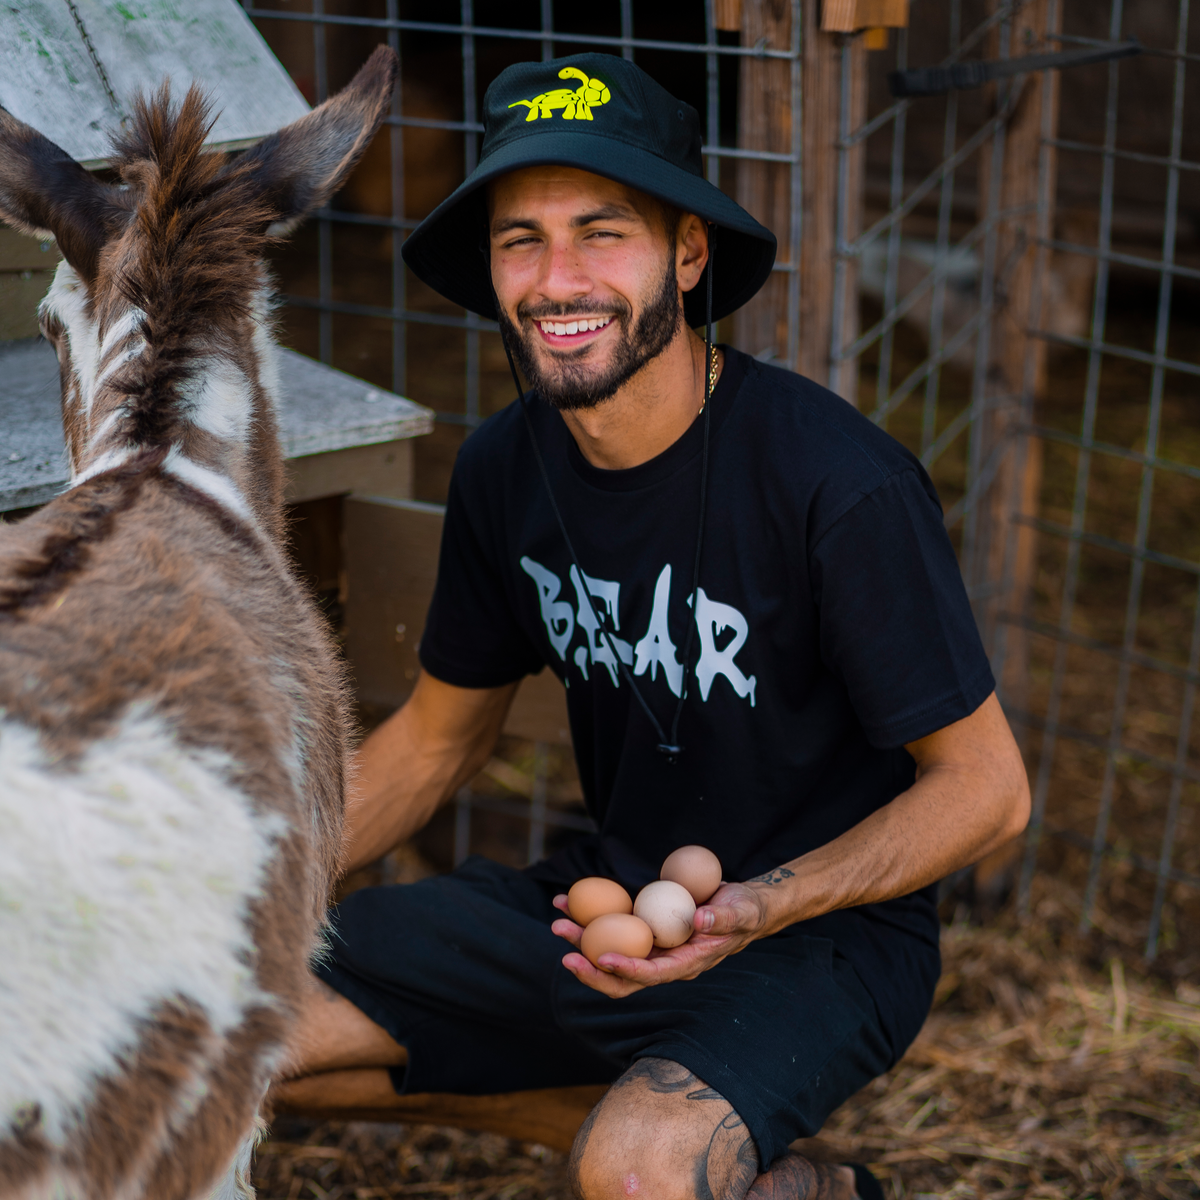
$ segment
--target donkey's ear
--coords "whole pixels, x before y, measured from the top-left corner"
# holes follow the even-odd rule
[[[95,277],[99,253],[117,221],[126,214],[115,198],[116,189],[97,180],[53,142],[0,108],[0,219],[31,236],[56,240],[66,260],[89,283]]]
[[[271,135],[246,152],[237,166],[249,169],[258,180],[264,198],[277,214],[272,232],[288,232],[309,212],[324,205],[343,183],[372,140],[390,104],[398,72],[398,57],[389,47],[379,45],[351,82],[340,92],[297,121]]]

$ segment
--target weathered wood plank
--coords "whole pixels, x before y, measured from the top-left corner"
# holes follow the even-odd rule
[[[78,160],[90,166],[103,164],[110,152],[109,134],[128,113],[134,93],[155,89],[168,76],[178,96],[195,80],[211,94],[218,115],[211,139],[213,145],[245,145],[308,112],[307,103],[235,0],[76,0],[76,6],[121,110],[114,111],[102,79],[84,44],[67,5],[59,0],[24,0],[20,5],[0,5],[0,105],[50,138]]]

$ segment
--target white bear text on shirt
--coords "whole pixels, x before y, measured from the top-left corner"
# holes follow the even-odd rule
[[[563,587],[560,577],[528,556],[522,556],[519,565],[536,585],[541,616],[552,647],[562,661],[568,662],[568,650],[578,629],[585,643],[577,646],[570,658],[586,681],[590,678],[589,666],[605,667],[615,688],[620,686],[617,656],[639,676],[648,673],[652,682],[657,680],[659,666],[671,692],[678,697],[683,687],[683,669],[669,631],[667,616],[670,596],[671,566],[664,565],[657,578],[650,618],[643,636],[634,644],[620,636],[619,582],[581,576],[573,565],[568,574],[576,596],[575,606],[560,597]],[[755,703],[756,675],[746,676],[734,661],[749,637],[748,621],[738,609],[709,598],[702,587],[698,589],[695,616],[701,654],[694,670],[702,701],[707,701],[715,678],[723,674],[739,697],[749,699],[752,708]],[[583,587],[611,621],[612,631],[604,635]],[[733,632],[732,638],[719,649],[716,640],[726,629]]]

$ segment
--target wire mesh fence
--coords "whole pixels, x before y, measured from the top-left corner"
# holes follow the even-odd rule
[[[1113,46],[1139,34],[1145,49],[1140,58],[1001,82],[972,102],[966,94],[888,102],[856,128],[843,121],[838,149],[843,158],[874,138],[875,189],[867,188],[868,228],[857,239],[838,238],[835,289],[859,288],[873,309],[865,331],[852,339],[835,326],[830,382],[918,452],[938,483],[1008,716],[1024,731],[1035,806],[1020,866],[1020,900],[1027,908],[1035,872],[1050,870],[1078,884],[1080,924],[1140,936],[1145,955],[1181,947],[1183,913],[1193,921],[1200,866],[1196,851],[1193,721],[1200,632],[1193,509],[1197,464],[1186,402],[1196,396],[1195,298],[1181,287],[1196,280],[1197,133],[1188,129],[1189,3],[1173,0],[1127,12],[1119,0],[1100,8],[1067,0],[987,5],[951,1],[913,7],[913,28],[900,34],[892,65],[901,71],[916,46],[923,64],[1081,46]],[[861,200],[842,189],[838,208],[852,210]]]
[[[619,0],[588,6],[455,0],[408,5],[392,0],[246,0],[245,7],[311,101],[337,88],[379,40],[400,53],[402,83],[386,128],[336,207],[323,211],[280,268],[293,344],[437,408],[440,429],[418,449],[417,495],[440,501],[462,435],[512,398],[496,326],[448,305],[405,271],[398,252],[405,236],[476,164],[480,143],[479,102],[488,82],[511,62],[596,48],[633,58],[702,113],[706,174],[773,226],[781,244],[766,320],[732,319],[721,331],[748,351],[816,374],[918,453],[937,483],[1007,712],[1023,737],[1034,789],[1034,815],[1021,860],[1010,863],[1026,905],[1037,873],[1052,872],[1077,886],[1080,921],[1139,938],[1145,952],[1198,953],[1184,927],[1200,925],[1200,860],[1196,827],[1200,779],[1192,730],[1200,662],[1200,553],[1194,519],[1200,448],[1189,406],[1196,394],[1200,275],[1200,134],[1185,119],[1195,108],[1196,29],[1189,27],[1189,0],[1148,0],[1134,9],[1117,0],[912,0],[909,28],[894,30],[889,50],[865,55],[861,35],[820,35],[814,1],[733,5],[701,0],[665,7]],[[1138,58],[1014,77],[974,90],[895,100],[886,89],[887,71],[1122,42],[1136,35],[1145,49]],[[586,815],[547,796],[547,750],[536,746],[519,799],[460,792],[454,813],[455,858],[467,852],[474,813],[497,812],[527,822],[527,856],[536,858],[556,831],[586,827]],[[828,244],[822,241],[818,181],[826,148],[831,183]],[[770,88],[770,118],[756,110],[755,88]],[[829,107],[813,87],[820,71],[829,72]],[[740,28],[721,30],[728,11],[741,8]],[[813,139],[827,111],[826,147]],[[828,43],[828,60],[815,58],[815,39]]]

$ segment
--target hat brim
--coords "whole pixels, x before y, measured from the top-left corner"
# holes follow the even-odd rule
[[[575,132],[539,132],[537,137],[520,138],[494,150],[471,175],[410,234],[402,248],[403,261],[426,283],[452,302],[493,321],[496,315],[489,265],[482,189],[490,180],[524,167],[555,165],[574,167],[615,180],[696,215],[718,227],[713,254],[713,321],[734,312],[758,292],[770,275],[776,256],[776,237],[712,183],[648,151],[610,137]],[[704,324],[708,267],[697,285],[684,296],[685,317],[692,327]]]

